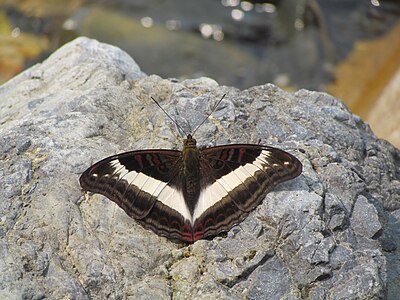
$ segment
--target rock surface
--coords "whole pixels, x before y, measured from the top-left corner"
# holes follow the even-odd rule
[[[85,38],[80,38],[61,48],[43,63],[34,66],[0,87],[0,284],[0,299],[106,299],[392,299],[399,294],[400,178],[400,151],[384,141],[377,139],[361,119],[351,114],[341,102],[326,94],[302,90],[295,93],[287,93],[270,84],[241,91],[231,87],[220,86],[212,79],[204,78],[181,81],[163,79],[155,75],[146,76],[129,56],[118,48]],[[180,148],[181,142],[175,127],[149,98],[154,96],[187,132],[192,131],[222,94],[228,94],[218,109],[195,135],[198,143],[205,146],[240,142],[269,144],[286,150],[299,157],[304,167],[303,174],[294,180],[279,185],[247,219],[227,233],[210,240],[201,240],[191,245],[175,244],[144,229],[112,202],[100,195],[85,195],[80,188],[77,177],[93,162],[118,152],[144,148]]]

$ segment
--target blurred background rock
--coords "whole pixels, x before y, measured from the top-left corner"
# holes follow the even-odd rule
[[[235,86],[241,89],[270,82],[290,91],[302,88],[327,92],[342,99],[355,114],[359,115],[370,124],[375,133],[400,149],[400,1],[391,0],[284,0],[278,1],[202,0],[91,0],[0,0],[0,84],[32,65],[41,61],[63,44],[82,35],[115,45],[129,53],[147,74],[154,73],[164,77],[187,78],[206,76],[214,78],[221,84]]]

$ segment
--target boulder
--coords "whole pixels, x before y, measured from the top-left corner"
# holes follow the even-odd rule
[[[233,87],[221,86],[211,78],[179,80],[144,74],[132,58],[118,48],[82,37],[63,46],[42,63],[33,66],[0,87],[0,270],[0,299],[29,299],[274,299],[392,299],[399,294],[399,269],[400,177],[400,151],[387,142],[376,137],[365,122],[350,112],[342,102],[325,93],[303,90],[293,93],[286,92],[271,84],[253,87],[242,91]],[[181,149],[183,135],[149,97],[154,97],[186,133],[193,131],[224,93],[226,98],[195,135],[198,143],[204,147],[234,143],[260,143],[280,148],[295,155],[303,163],[303,173],[295,179],[281,184],[266,196],[265,200],[241,223],[228,232],[208,240],[200,240],[192,244],[175,243],[143,228],[114,203],[102,195],[83,193],[78,181],[80,174],[93,163],[105,157],[130,150],[153,148]]]

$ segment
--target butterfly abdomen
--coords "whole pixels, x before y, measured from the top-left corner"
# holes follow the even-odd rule
[[[184,198],[190,212],[192,215],[195,208],[198,198],[200,194],[200,160],[199,162],[200,156],[199,150],[195,145],[193,146],[184,147],[182,154],[182,165],[180,177],[182,181],[183,191]]]

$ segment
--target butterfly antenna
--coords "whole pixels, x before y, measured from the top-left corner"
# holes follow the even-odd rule
[[[172,118],[158,102],[152,97],[151,98],[157,105],[167,116],[178,128],[180,130],[185,134],[186,137],[187,135],[187,134],[183,128]]]
[[[192,134],[194,136],[195,133],[205,122],[213,113],[222,101],[226,95],[225,93],[222,97],[216,104],[213,108],[212,110],[207,116],[195,129]]]

